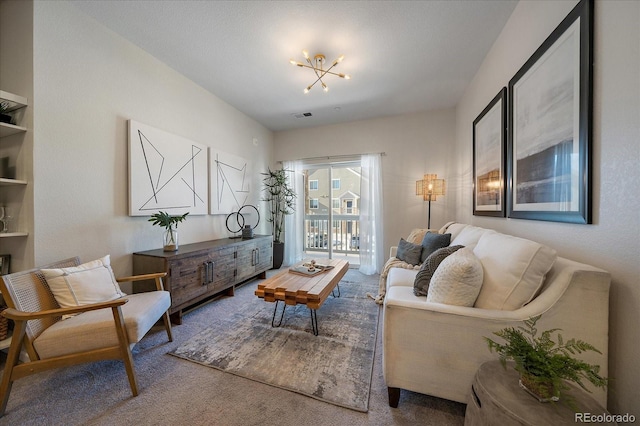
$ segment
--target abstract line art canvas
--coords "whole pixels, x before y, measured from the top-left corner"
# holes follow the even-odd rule
[[[233,212],[237,212],[243,205],[255,202],[252,198],[252,194],[250,189],[251,163],[246,159],[211,148],[210,153],[211,174],[210,191],[210,214],[229,214]]]
[[[129,119],[129,216],[149,216],[160,210],[176,215],[188,212],[193,215],[206,215],[208,207],[208,174],[207,147],[184,138]]]

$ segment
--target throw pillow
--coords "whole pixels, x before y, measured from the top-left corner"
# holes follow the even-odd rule
[[[409,264],[416,265],[420,263],[421,258],[422,246],[420,245],[411,243],[401,238],[397,249],[396,258]]]
[[[474,249],[474,253],[481,261],[485,272],[483,287],[476,303],[476,307],[487,309],[514,310],[523,306],[533,299],[543,285],[545,277],[553,265],[557,256],[555,250],[533,241],[496,232],[490,232],[482,235]]]
[[[61,307],[73,307],[112,300],[125,296],[126,294],[122,292],[116,280],[110,265],[110,256],[108,255],[100,259],[85,263],[76,267],[72,267],[56,269],[45,269],[41,270],[56,300]]]
[[[457,245],[453,246],[445,247],[438,249],[429,255],[422,265],[419,271],[416,275],[414,283],[414,294],[417,296],[427,296],[429,285],[433,275],[442,261],[450,255],[465,246]]]
[[[442,262],[436,270],[433,276],[428,290],[427,301],[452,305],[471,307],[473,306],[483,284],[483,268],[481,262],[473,253],[470,249],[466,248],[457,251],[446,258]]]
[[[428,256],[438,249],[449,246],[450,242],[451,234],[440,234],[428,232],[424,236],[421,244],[422,246],[422,252],[420,262],[424,262]]]

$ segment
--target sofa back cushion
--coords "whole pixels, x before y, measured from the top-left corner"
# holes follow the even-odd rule
[[[451,233],[452,235],[451,245],[462,245],[466,247],[473,248],[478,242],[483,235],[488,232],[495,232],[495,231],[471,225],[466,225],[454,236],[455,229],[452,230],[451,228],[459,224],[457,224],[449,227],[450,228],[446,231]]]
[[[483,264],[484,276],[482,288],[475,303],[475,307],[484,309],[515,310],[525,305],[534,298],[542,286],[546,275],[553,265],[557,256],[556,251],[544,245],[525,239],[503,234],[494,231],[483,233],[473,251]]]

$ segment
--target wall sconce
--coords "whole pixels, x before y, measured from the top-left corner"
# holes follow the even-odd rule
[[[423,179],[416,181],[416,195],[422,196],[424,201],[428,201],[428,227],[430,230],[430,219],[431,201],[436,201],[437,196],[445,195],[445,179],[437,179],[437,174],[425,174]]]

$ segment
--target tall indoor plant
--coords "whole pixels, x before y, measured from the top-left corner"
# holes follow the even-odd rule
[[[520,373],[520,385],[542,401],[557,401],[562,390],[568,389],[563,380],[574,382],[587,391],[583,381],[587,380],[598,388],[607,386],[607,378],[599,375],[600,366],[596,365],[591,365],[572,356],[588,351],[601,352],[590,344],[573,338],[565,341],[561,334],[557,334],[557,343],[552,340],[552,335],[561,329],[552,329],[544,331],[538,337],[536,324],[541,316],[537,316],[524,321],[524,325],[517,328],[509,327],[493,333],[505,340],[504,344],[485,337],[491,352],[495,351],[499,356],[500,361],[506,368],[506,360],[513,360],[515,364],[514,369]]]
[[[268,221],[272,224],[272,233],[274,242],[273,255],[273,267],[278,268],[282,265],[284,254],[284,242],[282,239],[282,233],[284,229],[284,224],[285,216],[294,213],[296,195],[289,183],[286,169],[272,170],[269,168],[267,173],[261,173],[265,176],[263,180],[265,196],[262,200],[267,202],[269,211]]]
[[[163,251],[178,251],[178,241],[177,224],[185,220],[186,216],[189,214],[188,212],[180,216],[172,216],[165,212],[161,211],[151,216],[149,220],[152,224],[161,226],[165,228],[165,232],[163,235]]]

